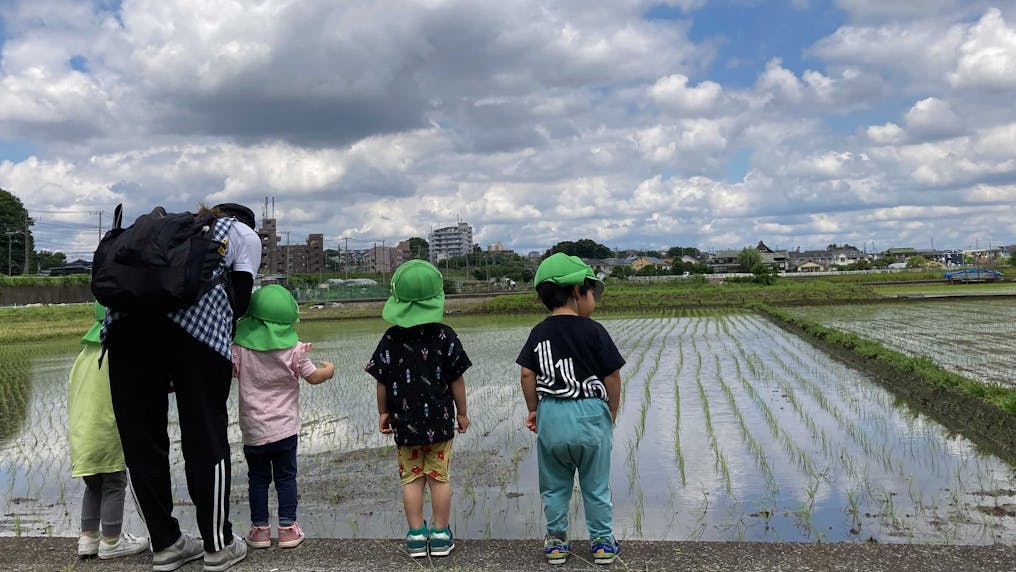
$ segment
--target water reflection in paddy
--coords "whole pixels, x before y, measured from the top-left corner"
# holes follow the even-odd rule
[[[901,404],[866,375],[845,366],[761,318],[749,314],[604,319],[625,357],[623,403],[615,433],[612,475],[616,530],[620,538],[791,541],[844,541],[988,543],[1013,540],[1014,480],[1010,466]],[[305,386],[301,396],[300,519],[309,534],[317,536],[398,537],[405,533],[395,467],[388,438],[378,433],[373,380],[361,370],[385,325],[380,320],[299,323],[302,339],[314,342],[314,357],[336,363],[336,379],[320,386]],[[455,442],[453,526],[460,537],[528,538],[543,535],[532,434],[522,428],[524,411],[514,359],[536,317],[451,319],[475,365],[466,375],[472,427]],[[70,478],[66,436],[66,377],[78,349],[74,342],[4,348],[0,397],[0,534],[77,534],[81,483]],[[232,520],[244,530],[248,519],[245,470],[234,413],[230,431],[233,453]],[[194,526],[180,461],[173,465],[178,515],[184,527]],[[574,536],[584,536],[578,499],[572,508]],[[143,526],[128,502],[127,529],[142,533]],[[180,460],[178,433],[173,425],[171,456]]]

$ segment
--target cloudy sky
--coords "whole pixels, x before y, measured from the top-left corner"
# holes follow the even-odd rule
[[[523,252],[585,237],[619,248],[738,248],[763,240],[772,247],[810,249],[843,242],[880,250],[895,246],[960,248],[1016,243],[1016,3],[972,0],[559,0],[467,1],[195,0],[0,0],[0,187],[19,196],[36,219],[37,247],[88,255],[97,241],[97,215],[123,201],[130,219],[157,204],[190,211],[200,202],[243,201],[260,215],[265,196],[273,197],[280,229],[298,243],[310,232],[324,232],[329,248],[348,236],[352,248],[419,235],[461,219],[473,225],[480,245],[500,241]]]

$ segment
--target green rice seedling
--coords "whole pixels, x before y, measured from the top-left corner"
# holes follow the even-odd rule
[[[673,440],[675,455],[682,486],[686,486],[687,482],[685,468],[685,459],[682,451],[680,434],[681,432],[681,400],[680,381],[684,363],[683,346],[683,341],[678,344],[679,352],[678,366],[675,368],[674,385],[674,402],[675,416]]]
[[[719,373],[719,357],[716,355],[717,377],[717,381],[727,399],[728,403],[741,432],[742,438],[754,455],[756,464],[766,478],[767,484],[771,489],[776,487],[775,475],[766,458],[763,447],[752,434],[747,425],[730,387],[723,381],[722,377]],[[739,366],[737,371],[740,372]]]

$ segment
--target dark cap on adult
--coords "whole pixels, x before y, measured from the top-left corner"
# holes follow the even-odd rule
[[[253,230],[256,230],[255,214],[248,207],[235,203],[221,203],[213,207],[243,223]]]

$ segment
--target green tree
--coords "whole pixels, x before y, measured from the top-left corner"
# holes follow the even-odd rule
[[[601,259],[613,256],[613,251],[607,246],[597,243],[590,239],[581,239],[575,242],[569,241],[563,241],[558,243],[553,246],[545,253],[545,257],[560,252],[582,258],[596,258]]]
[[[755,275],[754,282],[766,285],[771,285],[775,283],[777,279],[777,271],[773,268],[760,262],[752,268],[752,273]]]
[[[925,267],[928,263],[928,259],[920,255],[916,255],[908,258],[906,262],[907,268],[921,268]]]
[[[757,265],[762,264],[762,255],[756,248],[750,247],[744,247],[737,255],[737,260],[740,267],[743,272],[753,272],[753,270]]]
[[[611,268],[610,277],[618,278],[623,279],[635,274],[631,267],[632,266],[615,266]]]
[[[420,237],[412,237],[408,239],[411,256],[414,259],[429,260],[429,245],[428,241]]]
[[[66,255],[61,252],[51,252],[46,250],[42,250],[35,253],[33,257],[32,267],[41,270],[46,270],[54,267],[66,265]]]
[[[0,272],[7,272],[11,274],[19,274],[27,272],[25,252],[26,248],[25,241],[28,240],[27,251],[30,253],[34,252],[34,241],[30,228],[34,224],[23,204],[19,198],[7,191],[0,189],[0,234],[4,239],[0,251]]]
[[[684,247],[676,246],[668,249],[666,253],[667,256],[675,259],[684,255],[688,255],[701,259],[701,252],[697,248],[691,247]]]

